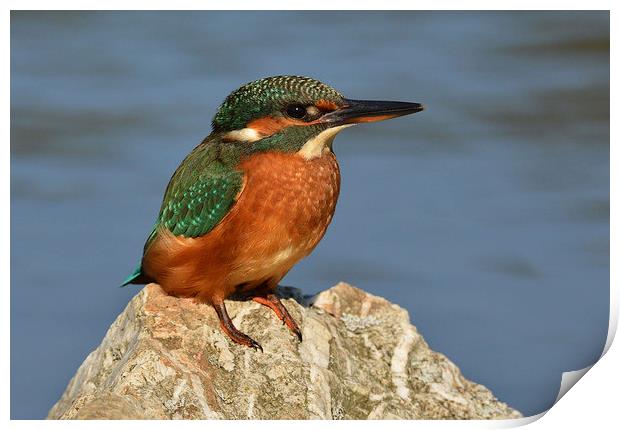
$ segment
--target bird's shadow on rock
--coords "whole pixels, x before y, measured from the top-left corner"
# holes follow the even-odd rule
[[[308,308],[312,306],[320,293],[312,294],[304,294],[302,290],[295,287],[279,285],[275,291],[276,296],[282,300],[287,299],[292,299],[302,306]],[[250,293],[238,293],[229,297],[228,300],[239,301],[247,301],[251,300],[253,295]]]

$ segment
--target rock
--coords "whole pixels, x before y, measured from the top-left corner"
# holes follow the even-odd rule
[[[406,310],[381,298],[342,283],[311,298],[302,296],[299,290],[283,288],[279,293],[290,298],[283,302],[303,330],[302,344],[279,322],[271,310],[253,302],[228,301],[227,306],[236,326],[262,344],[264,353],[233,344],[221,331],[215,312],[208,306],[166,295],[158,285],[150,284],[134,297],[109,329],[100,346],[86,358],[59,401],[49,412],[48,419],[431,419],[496,419],[519,418],[520,413],[497,400],[488,389],[464,378],[458,368],[442,354],[432,351],[410,321]]]

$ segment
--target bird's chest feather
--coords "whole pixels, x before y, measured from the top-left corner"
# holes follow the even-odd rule
[[[339,192],[340,180],[339,168],[335,156],[330,151],[309,161],[296,154],[272,153],[263,153],[255,155],[243,162],[239,167],[245,172],[245,182],[243,190],[235,206],[234,222],[229,226],[234,229],[240,254],[246,254],[246,258],[254,259],[258,266],[279,265],[291,265],[310,252],[322,238],[333,216]]]
[[[322,238],[332,218],[339,192],[340,173],[335,157],[330,151],[321,156],[307,160],[296,154],[270,153],[257,154],[244,161],[239,167],[244,173],[244,184],[238,199],[224,219],[208,234],[195,238],[186,238],[173,235],[163,229],[145,253],[143,265],[148,274],[171,294],[181,296],[203,295],[208,298],[217,293],[226,298],[238,285],[245,284],[250,289],[267,280],[279,281],[297,261],[309,254]]]

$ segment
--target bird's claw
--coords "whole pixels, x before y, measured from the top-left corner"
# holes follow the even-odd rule
[[[261,352],[262,353],[264,352],[262,346],[258,343],[250,338],[251,343],[250,344],[249,346],[254,349]]]

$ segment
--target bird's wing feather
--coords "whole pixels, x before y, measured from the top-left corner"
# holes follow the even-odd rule
[[[216,139],[207,138],[190,153],[176,170],[167,187],[158,218],[153,233],[147,242],[147,246],[157,234],[159,228],[164,227],[176,236],[181,236],[193,238],[207,234],[221,221],[234,204],[243,185],[243,173],[233,168],[229,167],[230,163],[224,163],[221,158],[221,142]]]
[[[240,172],[231,171],[224,173],[215,174],[204,173],[196,178],[193,183],[175,185],[167,194],[161,209],[157,224],[164,227],[177,236],[192,237],[198,237],[206,234],[218,224],[228,212],[234,203],[242,185],[242,176]]]
[[[147,240],[144,248],[145,252],[150,245],[156,238],[161,228],[165,228],[174,235],[193,238],[205,235],[218,225],[233,206],[243,187],[243,173],[237,170],[229,168],[219,160],[218,147],[213,142],[205,141],[190,153],[174,174],[167,187],[158,218]],[[122,286],[132,283],[143,283],[149,281],[140,266],[125,280]]]
[[[213,176],[205,175],[189,186],[173,186],[168,189],[157,221],[145,245],[145,251],[157,236],[161,227],[165,228],[175,235],[193,238],[207,234],[222,220],[234,204],[241,189],[243,181],[242,174],[237,172],[230,172],[229,174]],[[153,280],[144,274],[141,263],[136,269],[121,285],[149,283]]]

